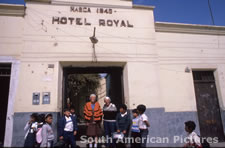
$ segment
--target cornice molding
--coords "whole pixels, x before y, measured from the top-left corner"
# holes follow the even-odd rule
[[[25,2],[36,2],[47,3],[51,3],[51,0],[25,0]]]
[[[73,2],[69,1],[59,0],[52,0],[51,3],[51,4],[58,5],[74,6],[78,6],[91,7],[98,7],[113,8],[129,9],[133,9],[132,8],[131,2],[125,2],[120,3],[116,4],[106,3],[93,2],[89,1],[85,0],[87,1],[78,0]],[[130,5],[128,4],[130,3]]]
[[[0,4],[0,16],[24,16],[25,14],[25,7],[24,5],[8,4]]]
[[[150,10],[154,10],[155,7],[154,6],[150,6],[142,5],[133,4],[132,8],[133,7],[135,9],[141,9]]]
[[[155,24],[155,28],[156,32],[163,32],[180,33],[197,34],[220,35],[225,35],[225,26],[220,26],[202,25],[190,24],[174,23],[160,22],[156,22]]]

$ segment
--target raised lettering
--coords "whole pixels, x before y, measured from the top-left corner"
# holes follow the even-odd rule
[[[70,17],[69,16],[68,21],[69,19],[71,26],[74,20],[74,18]]]
[[[113,21],[111,20],[107,20],[107,26],[111,26],[109,27],[113,26]]]
[[[74,12],[74,7],[72,5],[70,8],[71,13],[72,12]]]
[[[88,22],[87,21],[86,17],[84,20],[84,23],[86,26],[90,26],[92,24]]]
[[[114,24],[115,22],[116,27],[118,27],[119,21],[120,20],[113,20]]]
[[[76,18],[76,24],[78,25],[82,25],[81,19],[82,20],[81,18]]]
[[[60,22],[62,24],[67,24],[67,18],[65,17],[61,17]]]
[[[133,28],[133,25],[128,22],[130,21],[127,21],[127,27]]]
[[[59,17],[53,17],[52,19],[52,23],[53,25],[56,21],[58,25],[59,23]]]
[[[121,27],[126,27],[126,25],[124,21],[125,20],[122,20],[120,26]]]
[[[99,26],[105,26],[105,20],[103,19],[99,19]]]

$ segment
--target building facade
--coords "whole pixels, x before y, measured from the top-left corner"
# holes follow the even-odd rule
[[[197,132],[209,137],[219,137],[220,142],[224,140],[225,126],[225,27],[159,22],[154,22],[154,7],[133,5],[131,1],[113,0],[29,0],[25,6],[0,4],[0,46],[1,88],[8,85],[8,90],[4,91],[8,97],[2,98],[7,100],[1,107],[5,107],[4,114],[4,132],[2,136],[4,140],[4,146],[23,146],[24,134],[23,128],[29,119],[29,115],[34,112],[43,113],[51,112],[54,116],[53,128],[57,129],[57,121],[64,107],[67,96],[65,92],[65,86],[67,82],[65,76],[68,71],[74,73],[82,71],[88,73],[92,69],[97,73],[110,73],[112,77],[111,81],[118,82],[111,85],[117,86],[112,91],[113,98],[118,102],[127,104],[129,109],[133,109],[140,104],[145,104],[147,108],[146,113],[148,115],[151,126],[149,130],[149,138],[153,137],[147,146],[177,146],[181,144],[181,140],[174,140],[174,136],[185,136],[184,122],[191,119],[197,123]],[[90,38],[94,33],[98,43],[92,43]],[[160,141],[162,137],[168,137],[169,141],[164,143]],[[121,90],[118,96],[114,95]],[[5,69],[10,70],[5,74]],[[10,78],[7,82],[4,78]]]

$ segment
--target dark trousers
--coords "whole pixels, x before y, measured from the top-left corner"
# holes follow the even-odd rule
[[[144,139],[140,142],[142,142],[141,145],[142,148],[145,148],[147,143],[148,129],[142,129],[140,130],[141,138]]]
[[[36,137],[35,133],[28,133],[28,134],[25,140],[24,147],[35,147]]]
[[[124,148],[128,147],[128,144],[130,144],[125,142],[127,142],[126,139],[127,138],[128,138],[129,133],[128,129],[125,135],[124,133],[124,138],[119,140],[120,139],[115,139],[115,144],[116,142],[115,146],[116,144],[116,148]],[[122,132],[124,129],[118,129]]]
[[[75,133],[71,132],[64,131],[64,137],[63,135],[64,141],[67,147],[70,145],[71,145],[71,148],[75,148],[76,147],[76,143],[74,134]]]
[[[116,130],[116,122],[111,122],[105,121],[103,122],[104,126],[104,130],[107,142],[106,140],[106,147],[115,147],[115,144],[112,140],[111,142],[112,136],[112,135]],[[107,141],[107,136],[109,138]]]
[[[131,144],[131,148],[140,148],[141,144],[141,134],[137,132],[131,132],[131,136],[133,140]]]
[[[126,137],[122,138],[124,139],[114,139],[115,145],[116,148],[126,148],[128,143],[126,143],[125,138],[128,138]]]

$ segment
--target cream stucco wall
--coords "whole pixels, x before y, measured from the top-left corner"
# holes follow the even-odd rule
[[[48,68],[49,63],[41,62],[36,62],[38,63],[32,62],[22,62],[20,66],[20,70],[19,83],[15,104],[15,112],[30,112],[51,111],[55,112],[59,111],[57,103],[58,103],[58,64],[56,63],[52,63],[50,64],[55,64],[54,68]],[[50,92],[51,94],[50,93],[51,100],[50,105],[46,104],[42,104],[42,93],[45,92]],[[40,105],[32,105],[32,97],[34,92],[39,92],[40,94]]]
[[[47,4],[33,3],[27,3],[26,8],[26,14],[23,19],[22,36],[22,47],[20,57],[21,61],[19,83],[16,99],[15,108],[15,112],[53,111],[61,111],[62,103],[62,69],[65,62],[72,62],[74,66],[83,66],[76,63],[89,63],[90,66],[108,66],[109,61],[111,66],[117,66],[117,63],[123,63],[124,73],[125,102],[133,109],[139,102],[136,101],[138,97],[142,103],[150,99],[149,107],[162,107],[159,99],[159,91],[157,82],[158,78],[157,53],[155,47],[155,37],[153,13],[152,9],[135,9],[130,7],[130,2],[128,2],[127,8],[113,8],[113,14],[96,14],[97,6],[93,7],[87,4],[86,7],[90,7],[91,13],[70,12],[70,5]],[[75,17],[85,18],[92,24],[91,26],[63,24],[52,23],[52,17],[65,17]],[[124,20],[129,22],[134,27],[98,26],[98,19],[113,20]],[[92,63],[92,44],[89,38],[93,33],[94,27],[96,27],[96,35],[99,41],[96,45],[96,50],[98,64]],[[42,105],[42,92],[51,92],[51,105]],[[32,92],[41,92],[41,101],[40,105],[32,105]],[[48,68],[48,64],[54,64],[54,68]],[[149,83],[146,83],[146,77],[150,76]],[[107,8],[107,4],[103,5]],[[118,1],[118,4],[122,3]],[[100,65],[98,63],[103,63]]]
[[[159,89],[159,81],[158,64],[151,64],[147,62],[130,62],[132,63],[128,63],[128,78],[129,96],[129,100],[130,108],[135,108],[140,104],[144,104],[149,108],[158,108],[163,107],[161,100]]]
[[[123,67],[123,83],[125,102],[131,110],[139,104],[144,104],[149,108],[163,108],[167,112],[175,112],[196,111],[196,104],[192,73],[185,73],[186,66],[192,70],[201,69],[214,70],[220,105],[222,109],[225,109],[225,31],[222,27],[222,33],[218,31],[218,27],[207,27],[201,26],[197,27],[200,31],[196,32],[192,25],[188,25],[176,28],[168,31],[162,28],[158,29],[154,21],[153,10],[152,8],[132,6],[130,1],[106,0],[80,1],[52,0],[52,4],[44,3],[27,2],[26,9],[24,17],[4,16],[0,16],[0,62],[5,62],[14,63],[11,81],[10,92],[10,100],[16,103],[9,103],[11,108],[8,112],[7,119],[7,127],[6,135],[12,138],[13,117],[13,113],[28,112],[62,112],[63,86],[63,67],[69,66],[78,67],[97,67],[118,66]],[[81,18],[82,24],[85,18],[93,25],[88,26],[72,24],[52,24],[52,17],[64,17]],[[134,27],[116,27],[116,25],[111,26],[99,26],[99,19],[121,21],[129,22]],[[99,41],[95,46],[97,58],[97,62],[92,61],[93,49],[89,37],[93,35],[94,26],[96,29],[96,36]],[[70,5],[77,7],[89,7],[92,12],[70,12]],[[46,105],[42,104],[42,92],[50,92],[51,99],[51,103]],[[40,105],[32,105],[32,96],[33,92],[40,92]],[[113,14],[102,14],[96,13],[97,8],[113,9]],[[5,141],[5,146],[11,146],[11,139]]]
[[[127,2],[126,8],[112,8],[116,12],[112,14],[97,14],[96,10],[100,4],[98,1],[94,2],[98,6],[92,7],[87,1],[81,4],[91,8],[92,13],[70,12],[70,5],[59,5],[59,0],[56,4],[27,3],[26,14],[24,17],[11,17],[1,16],[0,22],[2,33],[0,37],[2,38],[0,47],[1,56],[6,56],[15,57],[21,61],[20,69],[19,84],[16,99],[15,111],[18,112],[42,111],[44,106],[47,111],[60,111],[62,99],[62,74],[63,62],[92,62],[92,45],[89,38],[93,33],[93,28],[96,27],[96,35],[99,41],[96,45],[97,60],[103,64],[107,62],[124,63],[123,67],[127,75],[124,75],[124,85],[125,100],[129,107],[133,108],[139,103],[145,103],[149,108],[165,107],[167,111],[196,111],[195,94],[194,94],[192,74],[183,72],[186,67],[193,69],[214,69],[218,87],[218,91],[221,107],[224,107],[225,90],[224,92],[224,59],[225,37],[221,35],[217,35],[178,33],[167,33],[158,31],[155,33],[154,19],[152,10],[140,9],[131,8],[130,2]],[[93,24],[91,26],[63,24],[52,23],[52,17],[75,17],[85,18]],[[51,92],[51,105],[31,106],[32,92]],[[111,27],[98,25],[98,19],[127,20],[134,26],[133,28],[125,27]],[[54,64],[54,68],[48,68],[48,64]],[[122,5],[120,1],[116,2],[114,0],[114,4]],[[107,1],[104,6],[110,6]]]
[[[214,69],[218,87],[218,91],[221,107],[224,107],[225,90],[224,92],[224,59],[225,37],[221,35],[217,35],[178,33],[155,32],[155,28],[153,14],[153,10],[131,8],[129,1],[121,8],[112,8],[116,12],[112,14],[98,14],[95,12],[100,3],[96,1],[97,6],[93,7],[87,2],[81,4],[91,8],[92,12],[90,13],[70,12],[70,5],[65,4],[59,5],[59,1],[55,4],[27,3],[26,14],[24,17],[11,17],[1,16],[0,22],[2,33],[0,36],[2,38],[0,47],[1,56],[15,57],[21,61],[18,90],[16,96],[15,112],[19,112],[42,111],[44,106],[46,111],[61,111],[62,93],[62,73],[63,63],[68,62],[72,62],[74,66],[84,66],[86,62],[91,66],[109,66],[108,63],[112,66],[117,66],[117,63],[125,63],[120,66],[124,67],[124,89],[125,101],[131,109],[140,103],[144,103],[150,108],[166,107],[166,111],[196,111],[196,105],[192,74],[183,72],[186,67],[193,69]],[[63,24],[52,24],[52,16],[63,17],[79,17],[88,19],[92,24],[91,26]],[[51,104],[34,106],[32,104],[32,92],[47,92],[51,92]],[[134,26],[133,28],[125,27],[111,27],[98,25],[98,19],[127,20]],[[88,37],[92,36],[94,27],[96,27],[96,35],[99,41],[96,45],[97,60],[102,64],[90,64],[92,60],[92,45]],[[54,64],[54,68],[48,68],[48,64]],[[111,8],[106,2],[103,6]],[[122,6],[121,2],[113,2]],[[75,62],[82,63],[83,65],[77,64]]]
[[[6,119],[5,136],[4,145],[8,147],[11,146],[12,139],[13,123],[14,112],[15,112],[14,108],[15,104],[16,94],[18,90],[18,85],[19,81],[18,79],[20,71],[19,72],[20,66],[20,62],[19,58],[23,47],[22,40],[23,20],[21,17],[16,17],[0,16],[0,63],[10,63],[12,64],[11,73],[10,84],[8,100],[8,105]]]
[[[198,70],[202,69],[209,70],[215,70],[215,74],[220,104],[221,108],[224,108],[225,97],[224,94],[225,90],[224,85],[224,76],[225,68],[224,70],[225,54],[225,37],[217,35],[203,35],[183,33],[169,33],[157,32],[157,49],[159,54],[160,68],[160,90],[162,97],[163,103],[166,111],[196,111],[196,104],[194,88],[192,73],[185,73],[185,68],[188,67],[193,70]]]
[[[13,58],[19,58],[21,51],[23,47],[23,38],[22,34],[23,30],[23,18],[21,17],[16,17],[0,16],[0,37],[0,56],[9,56]]]

